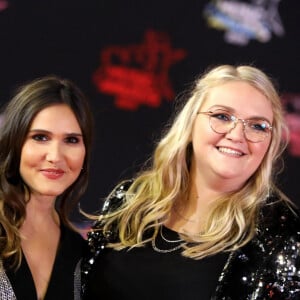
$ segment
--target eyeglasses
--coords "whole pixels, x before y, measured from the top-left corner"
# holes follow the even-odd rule
[[[266,137],[270,135],[272,130],[272,127],[267,120],[263,119],[248,119],[244,120],[236,117],[223,110],[214,110],[216,111],[200,112],[196,114],[203,114],[209,116],[209,123],[212,130],[219,134],[224,134],[228,133],[235,128],[238,122],[241,121],[243,125],[244,134],[246,139],[251,142],[259,142],[263,141]]]

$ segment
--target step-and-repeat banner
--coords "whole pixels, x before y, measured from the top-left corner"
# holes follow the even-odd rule
[[[97,210],[101,201],[116,183],[133,175],[150,155],[162,129],[171,116],[175,104],[174,100],[188,88],[196,77],[209,67],[224,63],[235,64],[250,63],[262,69],[277,81],[287,113],[287,119],[291,132],[291,140],[285,156],[286,169],[279,177],[279,185],[296,203],[300,204],[300,68],[300,36],[299,32],[300,0],[210,0],[166,0],[162,1],[98,0],[81,1],[75,0],[0,0],[0,104],[7,102],[13,91],[19,84],[44,75],[55,74],[69,78],[79,85],[90,99],[96,122],[96,132],[89,188],[80,206],[89,213]]]

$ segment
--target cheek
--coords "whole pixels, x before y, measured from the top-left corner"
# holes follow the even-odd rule
[[[21,166],[26,165],[33,165],[34,163],[40,155],[40,154],[38,150],[39,149],[35,149],[31,147],[26,143],[25,143],[21,151],[20,160],[20,164]]]
[[[35,161],[36,161],[35,157],[32,155],[31,151],[27,151],[27,149],[25,148],[23,148],[21,153],[19,169],[20,176],[21,176],[24,182],[27,182],[27,179],[31,177],[32,176],[32,172],[31,172],[35,165]]]
[[[86,151],[85,153],[85,149],[81,149],[83,150],[75,151],[70,155],[69,154],[68,159],[69,167],[75,169],[81,169],[83,165],[85,157]]]
[[[192,133],[192,142],[195,149],[200,148],[206,145],[211,146],[216,144],[222,137],[222,135],[218,134],[211,130],[211,128],[206,126],[202,126],[202,127],[195,128],[195,129]]]
[[[211,132],[210,128],[207,123],[204,119],[200,119],[198,118],[195,123],[193,127],[191,136],[193,143],[197,143],[200,142],[205,139],[209,138]]]
[[[266,143],[262,144],[258,143],[256,144],[252,144],[250,149],[251,149],[252,154],[257,158],[257,161],[261,162],[264,158],[267,153],[269,147],[269,143]]]

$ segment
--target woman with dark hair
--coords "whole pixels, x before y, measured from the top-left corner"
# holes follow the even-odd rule
[[[300,225],[299,216],[289,199],[275,186],[277,164],[285,147],[287,134],[283,110],[280,98],[269,77],[259,69],[251,66],[241,66],[221,65],[210,70],[197,80],[191,93],[155,148],[150,165],[142,170],[133,180],[120,183],[112,192],[104,203],[100,216],[88,236],[90,253],[82,262],[82,293],[84,299],[136,300],[141,299],[173,299],[264,300],[268,299],[285,300],[300,299]]]
[[[82,255],[84,247],[84,241],[69,219],[69,214],[85,191],[88,181],[93,122],[91,112],[86,98],[77,86],[71,81],[54,76],[48,76],[33,81],[21,87],[13,98],[7,105],[3,113],[2,125],[0,131],[0,294],[0,299],[74,299],[74,273],[76,265]]]

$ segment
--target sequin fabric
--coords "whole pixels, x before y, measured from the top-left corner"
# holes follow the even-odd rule
[[[300,300],[300,224],[299,213],[291,208],[284,202],[279,200],[272,196],[261,210],[259,221],[257,227],[257,234],[247,245],[231,253],[220,275],[216,290],[211,300]],[[84,258],[81,266],[82,294],[84,300],[84,295],[88,282],[88,277],[93,268],[94,263],[105,247],[106,243],[116,238],[116,232],[102,232],[101,221],[94,224],[94,230],[88,234],[88,241],[90,249],[89,255]],[[124,193],[132,182],[128,182],[119,186],[108,200],[104,204],[102,212],[104,214],[115,209],[121,204],[124,197]]]
[[[11,285],[5,272],[3,266],[1,259],[0,262],[0,299],[3,300],[16,300],[16,298]]]
[[[299,213],[293,212],[284,202],[273,200],[262,209],[256,237],[245,246],[234,252],[230,256],[221,274],[214,299],[219,300],[265,300],[269,299],[278,300],[300,300],[300,230]]]
[[[81,261],[80,259],[76,266],[74,274],[74,300],[80,300],[81,298]]]

